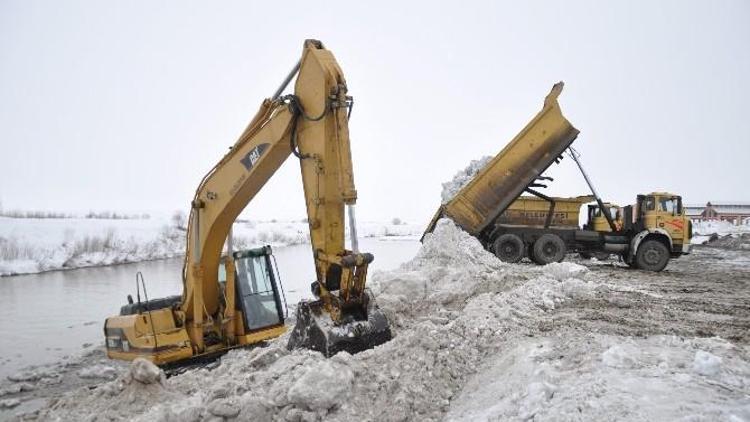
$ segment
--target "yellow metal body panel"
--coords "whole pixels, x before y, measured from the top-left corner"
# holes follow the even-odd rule
[[[521,196],[512,203],[500,216],[496,222],[502,224],[540,226],[544,226],[549,213],[550,202],[534,196]],[[560,198],[552,198],[555,203],[551,225],[555,226],[578,227],[580,211],[582,205],[593,200],[593,196],[578,196],[580,197]]]
[[[589,227],[598,232],[611,232],[611,228],[606,218],[602,213],[598,211],[598,205],[597,207],[597,213],[594,215],[589,223]],[[608,203],[603,204],[609,209],[616,228],[621,229],[623,226],[623,219],[621,207],[617,205]]]
[[[107,345],[106,352],[108,357],[113,359],[132,360],[138,357],[147,359],[157,364],[162,364],[191,357],[193,353],[189,337],[185,328],[176,327],[171,309],[166,308],[132,315],[110,317],[105,321],[105,333]]]
[[[564,85],[560,82],[554,86],[545,99],[543,108],[504,149],[497,154],[476,176],[473,180],[457,193],[453,199],[444,206],[444,214],[450,216],[461,228],[476,236],[488,226],[550,165],[556,160],[575,139],[579,132],[563,116],[557,99]]]
[[[284,325],[280,325],[269,328],[246,334],[239,337],[239,345],[250,345],[254,344],[270,339],[278,337],[282,335],[287,331],[287,327]]]

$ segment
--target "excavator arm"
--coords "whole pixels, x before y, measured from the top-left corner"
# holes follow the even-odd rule
[[[183,271],[184,290],[180,311],[192,343],[199,352],[204,349],[204,338],[212,328],[211,322],[216,319],[220,304],[220,292],[218,280],[218,270],[224,244],[235,220],[247,204],[260,190],[291,153],[288,137],[294,116],[281,99],[271,100],[267,99],[239,139],[226,154],[202,180],[192,202],[187,235],[187,246]]]
[[[387,323],[365,289],[367,268],[374,256],[358,252],[353,209],[357,196],[354,184],[348,126],[349,111],[352,103],[343,74],[334,57],[319,41],[306,40],[301,60],[273,97],[264,101],[255,117],[230,150],[202,180],[191,204],[184,269],[184,289],[177,316],[183,322],[196,353],[203,353],[207,339],[221,337],[218,321],[232,313],[223,308],[218,273],[223,247],[236,218],[289,156],[293,153],[300,162],[316,276],[311,288],[319,300],[298,305],[298,322],[288,346],[314,348],[328,355],[340,350],[358,351],[391,339]],[[345,249],[345,205],[350,209],[353,252]],[[337,333],[343,332],[341,327],[349,327],[345,344],[331,345],[336,340],[327,334],[331,324],[338,326]],[[282,96],[282,92],[297,72],[294,94]]]

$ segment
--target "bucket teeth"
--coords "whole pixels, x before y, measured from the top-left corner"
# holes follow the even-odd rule
[[[322,311],[323,303],[319,301],[309,302],[304,301],[299,303],[296,313],[297,322],[291,333],[287,347],[290,350],[297,348],[305,348],[322,352],[326,357],[330,357],[342,350],[352,354],[375,347],[388,341],[392,338],[388,322],[384,314],[374,303],[371,295],[367,311],[367,319],[339,325],[334,325],[329,316]]]

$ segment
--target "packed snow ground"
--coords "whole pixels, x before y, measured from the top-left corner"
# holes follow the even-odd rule
[[[698,285],[679,281],[681,267],[655,275],[622,268],[612,261],[587,267],[569,261],[542,267],[502,263],[483,249],[479,243],[448,220],[441,220],[415,258],[395,271],[373,272],[370,283],[380,305],[391,321],[394,339],[378,347],[353,356],[343,352],[329,359],[309,350],[286,351],[286,336],[261,349],[231,351],[215,369],[197,369],[166,380],[143,361],[119,372],[117,378],[94,387],[70,391],[28,416],[43,420],[130,420],[153,421],[244,420],[311,421],[496,420],[750,420],[750,354],[746,303],[748,288],[747,263],[715,262],[737,276],[729,285],[721,274],[718,287],[732,290],[715,300],[704,289],[693,296],[688,291],[708,285],[712,279],[695,275]],[[110,370],[100,367],[84,374],[112,375]],[[708,266],[701,263],[694,265],[700,272]],[[638,277],[649,277],[648,283],[640,283]]]
[[[185,231],[181,224],[170,217],[164,216],[145,219],[127,219],[115,220],[76,218],[44,219],[0,217],[0,276],[35,273],[47,271],[163,259],[183,255],[185,248]],[[234,225],[234,240],[237,248],[253,247],[268,244],[277,247],[309,242],[309,230],[306,221],[251,221],[239,222]],[[369,222],[359,222],[358,233],[361,237],[415,236],[422,233],[422,227],[414,224],[400,224]]]

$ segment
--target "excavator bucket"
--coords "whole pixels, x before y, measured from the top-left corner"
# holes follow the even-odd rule
[[[388,341],[392,338],[390,328],[386,316],[376,305],[372,295],[367,293],[366,318],[336,325],[323,309],[322,301],[303,301],[298,304],[296,315],[296,325],[291,333],[287,347],[290,350],[297,348],[305,348],[322,352],[326,357],[330,357],[341,351],[345,351],[352,354],[375,347]]]

